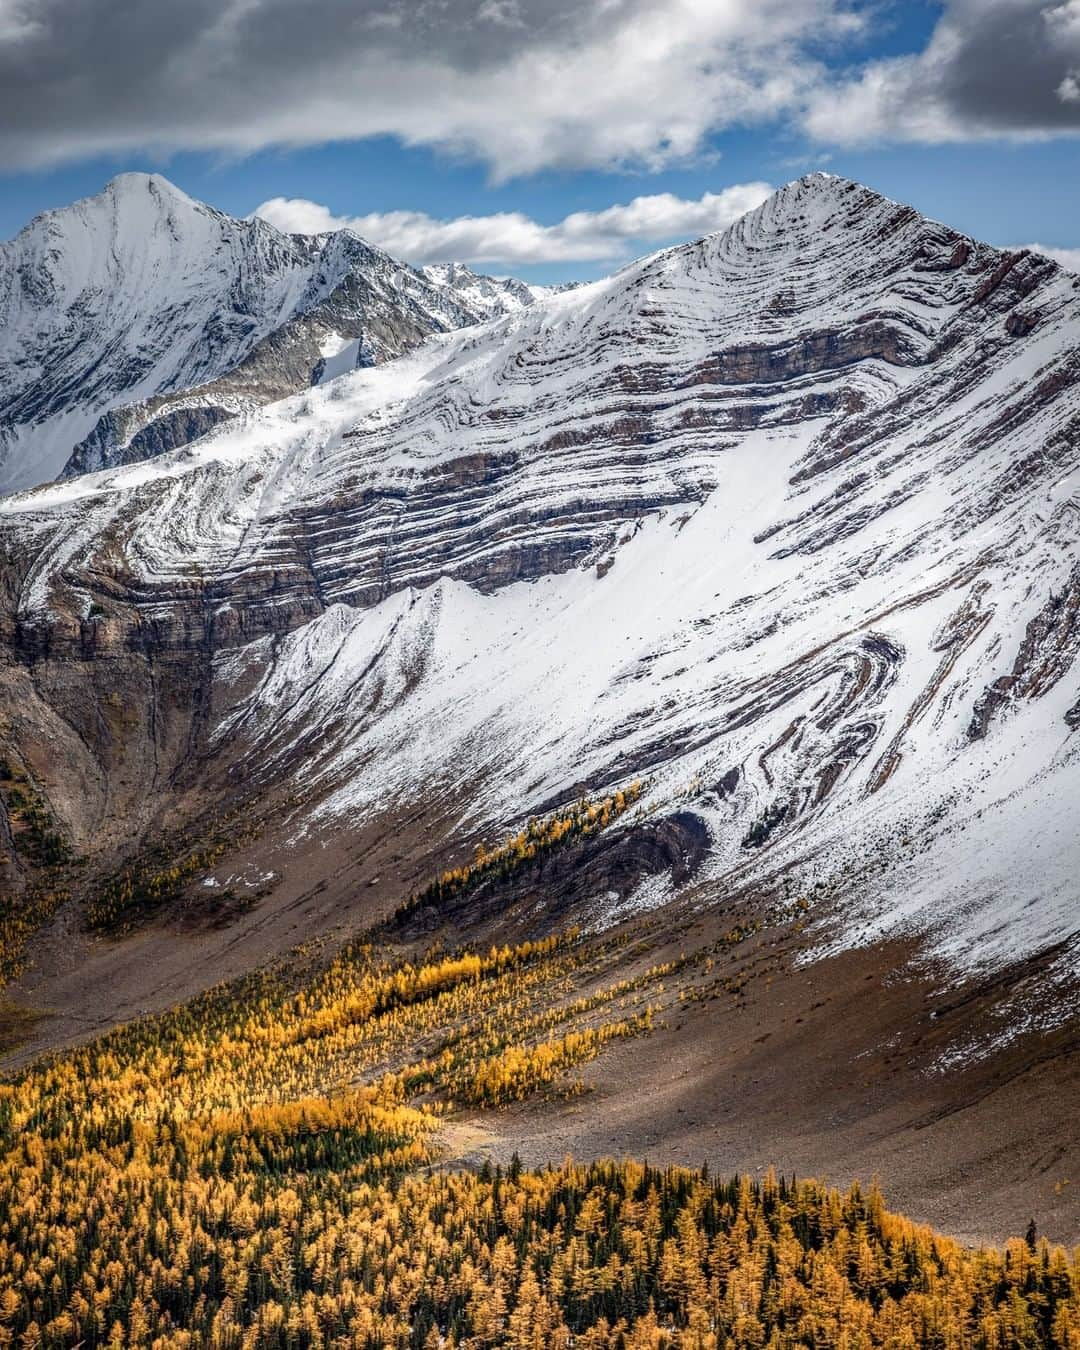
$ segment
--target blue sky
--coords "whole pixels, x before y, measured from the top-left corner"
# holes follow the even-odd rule
[[[103,94],[115,54],[84,44],[66,52],[60,23],[67,0],[0,0],[0,77],[30,63],[49,113],[0,112],[0,237],[10,237],[37,212],[97,192],[116,171],[162,171],[187,192],[239,216],[258,209],[284,228],[315,228],[347,221],[414,262],[449,256],[538,281],[594,277],[633,254],[724,224],[766,189],[816,167],[850,176],[992,243],[1080,249],[1080,104],[1069,81],[1080,78],[1080,0],[904,0],[857,3],[840,0],[653,0],[648,12],[631,0],[596,0],[559,11],[558,0],[395,0],[324,9],[345,36],[328,50],[288,24],[320,10],[283,0],[235,0],[235,23],[221,25],[230,4],[191,8],[191,25],[168,33],[174,55],[199,54],[184,74],[182,58],[144,86]],[[140,70],[165,41],[149,21],[158,0],[146,0],[147,33],[124,34]],[[390,32],[379,62],[396,78],[378,89],[378,69],[364,79],[360,68]],[[119,0],[78,0],[107,32]],[[333,65],[354,34],[361,11],[365,39],[351,64]],[[686,41],[658,51],[657,32],[678,34],[682,23]],[[205,82],[206,53],[222,65],[215,84]],[[1019,77],[1038,88],[1023,99],[1008,86]],[[240,30],[256,11],[259,43]],[[1000,81],[986,66],[1001,51]],[[644,198],[633,212],[608,212]],[[562,71],[579,66],[560,91]],[[276,80],[278,99],[261,92]]]

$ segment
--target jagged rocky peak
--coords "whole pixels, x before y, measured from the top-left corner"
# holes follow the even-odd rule
[[[788,182],[769,195],[760,205],[745,214],[730,226],[707,237],[714,238],[732,232],[748,237],[775,238],[790,231],[812,230],[824,224],[834,228],[860,228],[860,221],[868,214],[901,212],[907,218],[928,219],[912,207],[896,201],[857,181],[824,171],[814,171]]]
[[[365,606],[449,574],[488,590],[572,568],[618,540],[621,524],[644,512],[697,506],[723,481],[731,447],[750,432],[798,428],[801,440],[784,509],[761,525],[761,545],[790,556],[822,550],[912,493],[904,436],[927,430],[963,464],[993,434],[997,418],[1040,426],[1040,403],[1009,404],[1033,350],[1043,350],[1049,400],[1070,388],[1065,370],[1077,304],[1071,281],[1043,259],[999,253],[852,182],[814,174],[788,185],[727,230],[651,256],[592,286],[538,298],[497,325],[434,347],[380,379],[359,379],[230,430],[227,424],[281,385],[286,359],[303,356],[294,385],[306,386],[313,349],[290,336],[286,354],[271,336],[219,384],[109,414],[86,444],[86,469],[162,453],[213,430],[201,452],[163,461],[160,478],[94,482],[94,502],[114,501],[131,556],[149,584],[120,610],[139,632],[152,612],[154,632],[172,644],[206,632],[206,616],[188,610],[186,578],[211,572],[226,536],[244,549],[216,586],[221,605],[209,622],[223,644],[301,621],[332,600]],[[365,246],[354,237],[326,236],[312,285],[322,305],[304,331],[346,345],[323,350],[322,377],[374,364],[371,292],[331,286],[325,240],[333,240],[333,260]],[[821,501],[806,501],[800,485],[851,463],[854,477],[838,487],[825,476]],[[948,424],[949,410],[960,398],[977,401],[981,415],[959,429]],[[885,505],[867,465],[881,461],[887,447],[894,456]],[[91,565],[97,546],[91,537],[67,563],[66,578]],[[55,516],[42,496],[42,529],[63,529],[71,498]],[[53,620],[30,603],[25,633]],[[391,277],[396,297],[418,276],[406,268]],[[131,518],[120,506],[137,485],[143,508]],[[450,268],[437,278],[461,286],[468,278]],[[993,490],[976,476],[964,491]],[[1022,344],[1037,333],[1046,349]]]
[[[207,215],[224,215],[214,208],[193,198],[162,174],[137,171],[127,171],[116,175],[108,182],[99,197],[91,197],[83,200],[91,202],[98,200],[109,201],[122,207],[127,203],[145,203],[147,199],[166,211],[179,208]]]
[[[621,521],[643,511],[700,503],[721,481],[730,440],[760,428],[803,427],[808,432],[792,483],[877,455],[890,436],[945,418],[953,401],[979,394],[986,408],[965,434],[991,436],[992,413],[1023,380],[1024,338],[1045,333],[1047,371],[1066,362],[1077,302],[1072,280],[1043,258],[994,251],[860,185],[829,175],[811,175],[788,185],[726,230],[633,263],[609,279],[567,293],[540,295],[495,326],[437,346],[382,380],[356,382],[229,431],[221,426],[274,394],[309,385],[313,362],[321,379],[377,363],[378,313],[395,339],[415,286],[432,282],[394,264],[350,271],[344,261],[369,248],[353,235],[324,236],[304,290],[318,301],[302,321],[269,337],[220,382],[108,413],[84,444],[86,469],[169,451],[217,427],[204,452],[163,463],[160,487],[172,510],[175,478],[191,503],[190,514],[155,522],[152,509],[130,524],[136,557],[155,556],[154,584],[164,590],[218,553],[214,521],[230,532],[250,516],[242,557],[221,586],[247,598],[244,632],[331,599],[365,605],[448,572],[488,589],[570,567],[603,546]],[[874,485],[865,475],[816,512],[796,503],[765,527],[774,547],[796,552],[855,526]],[[221,495],[221,452],[229,465],[289,464],[269,511],[262,477],[227,471],[235,493]],[[319,424],[296,451],[282,429],[311,415]],[[467,269],[443,269],[433,279],[464,287]],[[1039,419],[1038,403],[1009,412],[1015,423]],[[276,601],[267,609],[249,602],[271,584]],[[119,476],[107,486],[120,500],[130,489]],[[292,560],[284,574],[266,566],[265,559]],[[221,626],[232,622],[238,610],[225,606]],[[198,505],[210,482],[218,496]],[[506,528],[489,530],[506,508]],[[576,486],[587,464],[588,491]],[[144,497],[159,490],[138,479]],[[389,292],[396,307],[378,310]]]
[[[188,196],[165,178],[158,174],[126,173],[113,178],[101,193],[36,217],[4,250],[29,306],[75,306],[103,314],[114,297],[105,294],[106,288],[122,287],[120,298],[132,313],[151,312],[161,288],[181,297],[186,289],[204,286],[222,252],[242,246],[255,264],[240,279],[241,291],[234,297],[243,303],[257,296],[270,279],[285,281],[302,262],[305,249],[260,220],[236,220]],[[8,320],[17,312],[18,295],[9,296]],[[52,284],[43,292],[41,282]]]
[[[530,307],[540,298],[549,293],[548,288],[530,285],[514,277],[497,278],[477,273],[463,264],[451,262],[427,265],[422,269],[425,275],[437,285],[454,294],[458,299],[490,317],[496,317],[517,312]]]
[[[857,183],[832,175],[815,173],[789,183],[726,229],[661,254],[646,275],[697,270],[726,289],[725,317],[766,340],[772,332],[824,330],[834,321],[858,317],[869,305],[881,311],[889,301],[896,310],[916,299],[917,291],[935,289],[929,273],[962,269],[974,260],[976,266],[999,256],[996,250],[973,241]],[[905,289],[891,296],[889,281],[903,276]]]
[[[473,276],[427,277],[345,229],[318,236],[286,235],[260,218],[237,219],[193,199],[159,174],[122,174],[95,196],[37,217],[13,240],[0,246],[0,493],[55,478],[136,460],[186,443],[210,426],[348,369],[396,357],[434,334],[481,321],[525,303],[514,284]]]

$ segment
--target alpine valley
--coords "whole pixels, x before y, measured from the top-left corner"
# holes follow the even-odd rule
[[[248,991],[243,1035],[223,1022],[198,1071],[212,1076],[231,1054],[254,1084],[270,1041],[262,980],[305,1002],[304,1092],[396,1082],[408,1109],[436,1101],[450,1158],[532,1164],[627,1155],[752,1175],[768,1166],[839,1181],[880,1176],[891,1203],[964,1239],[1002,1239],[1030,1220],[1058,1241],[1080,1242],[1076,1120],[1080,1089],[1080,278],[1032,251],[1001,252],[843,178],[817,173],[789,184],[723,232],[651,255],[592,285],[544,290],[451,267],[411,269],[347,231],[304,238],[209,209],[155,176],[122,175],[100,196],[35,219],[0,255],[0,881],[9,1068],[221,987]]]

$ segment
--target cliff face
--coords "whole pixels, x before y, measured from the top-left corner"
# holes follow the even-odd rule
[[[199,439],[154,459],[1,500],[3,704],[12,738],[80,850],[118,856],[179,820],[203,830],[209,814],[280,811],[289,824],[267,842],[280,895],[295,887],[301,853],[306,885],[387,885],[390,904],[461,834],[491,836],[576,793],[647,776],[649,809],[676,822],[628,844],[569,888],[576,916],[600,923],[668,901],[686,888],[690,870],[668,865],[681,848],[693,853],[693,881],[720,895],[783,885],[831,900],[815,933],[824,952],[904,931],[964,970],[994,968],[1075,944],[1075,839],[1067,809],[1077,790],[1076,474],[1080,447],[1080,281],[1035,254],[1002,254],[845,180],[817,175],[790,185],[724,233],[644,259],[601,283],[539,298],[494,322],[434,337],[395,360],[347,373],[259,410],[237,405],[227,419],[194,399],[168,413]],[[362,858],[374,837],[402,842],[376,879]],[[255,380],[262,347],[226,378]],[[1065,989],[1069,961],[1052,963],[1046,988]],[[172,422],[159,416],[152,445],[167,448]],[[331,838],[346,851],[314,855],[303,849]]]

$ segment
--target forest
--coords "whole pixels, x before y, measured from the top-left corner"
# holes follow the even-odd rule
[[[0,1349],[347,1347],[515,1347],[614,1350],[743,1347],[1080,1348],[1080,1254],[1052,1247],[1033,1230],[1001,1249],[972,1250],[888,1211],[876,1185],[839,1190],[786,1175],[728,1178],[636,1161],[554,1162],[543,1170],[455,1165],[446,1156],[447,1123],[463,1111],[511,1111],[524,1100],[588,1092],[580,1070],[619,1041],[627,1047],[695,1000],[722,999],[737,1013],[750,980],[768,980],[778,961],[769,925],[802,924],[808,900],[795,896],[765,920],[736,912],[723,935],[659,963],[651,954],[661,935],[642,922],[631,934],[568,931],[483,950],[429,947],[421,953],[370,935],[333,953],[312,942],[282,960],[182,1005],[35,1061],[0,1081]],[[641,798],[638,783],[596,803],[583,799],[445,872],[404,906],[405,913],[439,904],[487,880],[499,880],[615,820]],[[89,926],[120,933],[178,898],[208,855],[163,849],[144,866],[107,877],[84,915]],[[23,932],[12,926],[11,965]]]
[[[327,962],[314,952],[37,1062],[0,1084],[0,1347],[79,1347],[515,1347],[635,1350],[640,1347],[1059,1347],[1080,1350],[1080,1255],[1052,1247],[1032,1232],[1000,1249],[973,1250],[888,1212],[876,1187],[839,1190],[794,1177],[729,1178],[636,1162],[558,1163],[543,1170],[447,1167],[441,1161],[443,1122],[462,1104],[498,1109],[529,1094],[581,1091],[572,1072],[615,1040],[643,1035],[711,964],[701,953],[609,982],[605,972],[627,954],[623,940],[570,933],[489,951],[432,952],[417,962],[360,943]],[[734,949],[753,943],[753,930],[735,930],[723,941]]]

